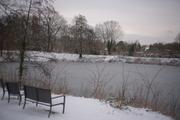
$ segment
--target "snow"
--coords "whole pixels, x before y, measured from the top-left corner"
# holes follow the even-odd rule
[[[81,59],[79,59],[79,55],[77,54],[63,53],[45,52],[31,51],[27,51],[26,54],[26,61],[43,61],[41,62],[50,61],[55,61],[59,60],[64,61],[84,62],[93,62],[91,63],[98,62],[119,62],[130,63],[147,64],[151,64],[176,65],[180,66],[180,58],[162,58],[144,57],[132,57],[128,56],[112,55],[83,55],[83,58]],[[19,60],[18,59],[18,56],[17,51],[12,51],[12,55],[15,55],[10,57],[15,61]],[[5,61],[8,59],[2,59],[4,58],[0,57],[0,61]]]
[[[148,57],[150,58],[144,57],[132,57],[126,56],[110,55],[83,55],[83,60],[86,61],[96,62],[100,61],[99,62],[103,61],[108,62],[135,62],[135,60],[140,59],[142,59],[140,60],[145,62],[156,61],[160,61],[160,62],[162,61],[163,63],[167,63],[173,60],[175,60],[180,61],[180,59],[176,58],[152,58]],[[33,60],[43,61],[43,60],[47,61],[51,59],[63,60],[72,61],[79,61],[79,55],[77,54],[62,53],[58,53],[50,52],[52,53],[43,52],[29,51],[31,52],[27,52],[30,57]]]
[[[122,109],[122,110],[115,108],[112,107],[108,104],[104,102],[100,102],[99,100],[90,98],[79,97],[71,96],[67,95],[66,99],[66,103],[65,114],[62,114],[62,106],[57,106],[52,109],[53,113],[49,119],[48,116],[48,107],[39,105],[40,106],[36,107],[35,103],[27,102],[26,107],[24,110],[22,109],[23,103],[19,107],[18,104],[18,100],[16,99],[12,99],[9,104],[7,101],[7,95],[4,100],[0,100],[0,120],[174,120],[170,117],[168,117],[161,114],[157,112],[153,112],[149,110],[142,108],[127,107],[127,109]],[[0,93],[2,96],[2,91],[0,88]]]
[[[79,55],[78,54],[60,53],[56,53],[52,52],[50,53],[44,52],[30,51],[26,53],[28,54],[28,55],[32,62],[33,61],[44,61],[55,60],[72,61],[89,62],[118,62],[131,63],[148,64],[158,64],[175,65],[180,65],[180,59],[178,58],[160,58],[142,57],[131,57],[127,56],[113,55],[83,55],[83,58],[81,59],[79,59]]]

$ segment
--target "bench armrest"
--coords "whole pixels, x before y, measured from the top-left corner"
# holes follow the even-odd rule
[[[60,98],[61,97],[65,97],[65,95],[59,95],[61,96],[57,96],[50,98],[53,99]]]

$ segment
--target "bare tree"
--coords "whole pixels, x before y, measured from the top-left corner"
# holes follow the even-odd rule
[[[1,0],[0,3],[0,19],[1,17],[0,24],[0,44],[1,56],[3,55],[3,51],[4,49],[9,50],[13,45],[15,40],[14,40],[15,33],[11,26],[12,26],[14,22],[12,22],[13,17],[17,16],[17,12],[15,8],[14,10],[14,6],[15,6],[17,5],[13,2],[15,1],[9,0]],[[10,41],[10,39],[14,39],[13,40]],[[10,35],[11,37],[11,38],[9,37]],[[15,27],[14,25],[13,27]]]
[[[26,44],[27,40],[26,42],[27,38],[28,28],[30,15],[32,4],[32,0],[30,0],[29,3],[28,11],[27,14],[27,18],[25,20],[25,26],[23,38],[20,47],[21,45],[20,50],[20,60],[19,71],[19,75],[21,81],[23,75],[24,61],[26,48]]]
[[[123,34],[121,27],[117,21],[107,21],[102,24],[100,24],[96,25],[96,32],[98,37],[102,39],[100,40],[103,40],[106,45],[107,51],[108,49],[108,54],[112,54],[113,47],[115,46],[116,41],[118,41],[122,39],[120,38],[124,35]]]
[[[180,33],[178,33],[175,39],[175,42],[177,42],[179,46],[179,50],[180,48]]]
[[[134,56],[135,53],[141,49],[141,46],[139,42],[138,41],[137,39],[135,42],[129,45],[129,51],[128,49],[129,55],[130,56]]]
[[[30,37],[30,25],[32,21],[31,20],[31,16],[37,15],[40,8],[41,10],[42,6],[45,6],[49,4],[49,1],[45,0],[40,1],[38,0],[24,0],[20,2],[15,0],[16,1],[8,0],[8,2],[5,2],[1,1],[0,5],[4,7],[0,7],[3,8],[5,14],[12,13],[12,12],[20,18],[21,18],[21,24],[17,27],[21,28],[21,35],[20,33],[18,39],[19,43],[18,47],[19,51],[19,61],[20,59],[19,66],[19,79],[21,80],[23,75],[24,65],[25,53],[27,49],[28,45],[28,40]]]
[[[1,10],[0,14],[1,12],[0,16],[4,15],[8,15],[12,13],[17,13],[18,12],[16,7],[17,5],[17,0],[1,0],[0,3],[0,12]]]
[[[86,35],[84,34],[86,34],[86,30],[88,26],[87,21],[85,17],[86,16],[80,15],[74,17],[74,22],[71,29],[73,34],[72,34],[74,39],[77,43],[77,50],[79,54],[79,58],[82,58],[83,48],[83,40],[84,40]]]
[[[180,33],[178,33],[175,39],[175,40],[179,45],[180,43]]]
[[[19,52],[20,56],[19,69],[19,77],[21,81],[23,73],[24,60],[25,56],[25,52],[27,44],[26,45],[27,41],[27,36],[29,23],[31,8],[32,8],[33,0],[28,0],[30,1],[22,1],[18,4],[17,5],[17,1],[9,1],[8,0],[9,4],[5,3],[6,2],[1,1],[1,7],[2,5],[4,9],[6,14],[10,11],[10,12],[12,11],[18,16],[20,16],[24,19],[20,22],[22,22],[22,27],[23,31],[20,42]],[[14,5],[11,4],[15,3],[15,8]],[[7,9],[9,10],[7,13]],[[6,4],[3,4],[4,3]]]
[[[60,37],[65,33],[63,33],[67,26],[67,22],[66,21],[63,17],[64,16],[59,15],[57,11],[55,11],[54,7],[50,5],[49,5],[47,6],[46,6],[40,10],[39,10],[41,18],[43,23],[44,29],[45,34],[43,34],[47,37],[44,39],[47,39],[46,51],[50,52],[51,51],[54,49],[55,49],[56,42],[56,38],[59,36]]]

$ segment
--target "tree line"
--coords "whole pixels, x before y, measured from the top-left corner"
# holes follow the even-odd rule
[[[53,6],[53,2],[49,0],[23,0],[20,2],[16,0],[1,0],[0,5],[0,42],[0,46],[1,56],[3,50],[19,50],[24,51],[21,49],[27,50],[31,50],[53,52],[62,52],[75,53],[79,54],[79,57],[82,58],[82,54],[117,54],[128,55],[133,56],[135,52],[140,51],[144,51],[144,46],[137,41],[133,43],[128,43],[122,40],[124,34],[122,29],[120,25],[117,21],[106,21],[102,23],[98,24],[94,27],[89,25],[86,17],[82,15],[78,15],[74,17],[72,23],[68,24],[65,18],[56,11]],[[165,44],[160,44],[158,45],[150,45],[151,51],[158,51],[155,49],[159,49]],[[172,44],[179,44],[179,38],[177,35],[176,40],[177,42]],[[173,45],[167,44],[168,48],[171,48]],[[176,47],[178,45],[174,45]]]
[[[107,21],[101,24],[98,24],[95,28],[89,25],[85,16],[81,15],[75,16],[72,23],[68,24],[64,17],[57,12],[54,8],[51,1],[47,0],[24,0],[20,2],[15,1],[11,0],[2,0],[0,3],[0,10],[1,14],[0,19],[0,39],[1,47],[0,45],[1,54],[3,50],[13,50],[22,49],[24,45],[26,50],[34,50],[52,52],[52,51],[59,52],[63,52],[78,53],[81,59],[83,53],[90,54],[100,54],[106,47],[108,54],[111,54],[113,49],[114,43],[122,37],[122,31],[120,26],[117,21]]]
[[[134,56],[136,52],[144,50],[145,46],[143,46],[137,41],[133,43],[128,43],[122,40],[124,34],[122,29],[120,25],[117,21],[112,20],[108,21],[98,24],[94,27],[88,24],[86,17],[82,15],[78,15],[74,17],[72,23],[68,24],[65,18],[56,11],[53,6],[53,1],[51,0],[1,0],[0,3],[0,51],[2,56],[4,50],[8,51],[15,50],[19,50],[20,67],[20,71],[22,71],[24,62],[25,55],[25,51],[30,50],[40,51],[55,52],[62,52],[75,53],[79,54],[79,58],[82,58],[82,54],[118,54]],[[174,46],[169,44],[170,48],[178,47],[177,51],[180,48],[179,35],[176,38],[176,42]],[[156,51],[156,49],[160,49],[162,45],[151,45],[150,48],[151,51]],[[22,72],[20,72],[20,76],[22,76]]]

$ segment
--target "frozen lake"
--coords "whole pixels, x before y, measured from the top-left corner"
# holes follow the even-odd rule
[[[127,80],[129,90],[134,91],[135,89],[136,88],[141,86],[145,83],[150,82],[153,78],[153,88],[167,93],[173,91],[173,92],[178,94],[178,91],[180,91],[180,67],[173,66],[155,65],[134,64],[118,63],[91,63],[71,62],[60,62],[56,63],[52,63],[46,67],[50,67],[50,72],[52,69],[52,79],[56,81],[54,84],[59,83],[58,80],[66,79],[65,80],[67,85],[69,89],[72,94],[80,96],[89,93],[86,91],[88,91],[93,88],[94,82],[97,80],[101,81],[102,85],[106,88],[106,92],[110,93],[111,94],[117,94],[117,92],[120,88],[122,86],[123,80]],[[18,71],[18,67],[16,63],[1,63],[1,74],[11,80],[16,73],[12,71]],[[36,78],[41,79],[45,79],[43,78],[38,78],[39,75],[37,75],[37,70],[33,70],[31,69],[26,73],[30,80]]]
[[[143,81],[148,82],[146,81],[151,81],[153,78],[153,85],[156,89],[160,89],[167,92],[173,90],[176,92],[180,91],[180,67],[170,66],[150,65],[135,64],[115,63],[66,63],[66,67],[65,67],[68,74],[69,75],[67,79],[69,83],[69,85],[72,89],[72,91],[79,93],[81,93],[82,89],[85,88],[92,87],[92,83],[93,79],[97,79],[98,78],[107,81],[108,91],[114,93],[122,86],[123,80],[127,80],[128,84],[128,88],[133,89],[134,86],[143,84]],[[64,67],[64,63],[59,63],[55,71],[60,71],[62,65]]]

